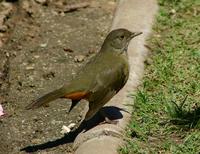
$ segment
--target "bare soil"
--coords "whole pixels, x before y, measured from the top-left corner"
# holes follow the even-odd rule
[[[62,126],[72,123],[79,125],[83,115],[83,111],[85,107],[85,103],[80,103],[69,115],[67,112],[70,106],[70,100],[56,100],[47,107],[32,111],[27,111],[23,108],[33,100],[55,89],[60,87],[72,78],[79,68],[98,51],[108,31],[111,24],[114,10],[116,6],[115,0],[91,0],[86,2],[90,5],[83,8],[72,10],[68,9],[71,7],[82,5],[85,0],[15,0],[7,2],[2,0],[0,3],[0,21],[2,17],[3,19],[0,23],[0,103],[3,107],[6,113],[5,117],[0,117],[0,154],[10,154],[27,153],[31,152],[36,153],[53,153],[51,154],[73,153],[72,147],[73,139],[66,141],[61,132]],[[29,148],[36,144],[35,148]]]

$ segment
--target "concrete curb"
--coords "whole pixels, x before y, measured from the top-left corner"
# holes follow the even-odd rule
[[[124,28],[128,29],[131,31],[140,31],[144,34],[132,40],[129,46],[129,50],[128,50],[130,66],[131,66],[130,75],[129,79],[126,85],[106,106],[113,106],[124,109],[127,111],[131,112],[131,108],[126,104],[132,104],[132,98],[128,97],[128,94],[136,89],[139,84],[143,74],[144,66],[144,61],[147,54],[147,50],[144,46],[145,40],[151,31],[153,20],[158,8],[157,5],[156,0],[120,0],[113,22],[111,29]],[[101,153],[108,154],[113,154],[117,153],[117,148],[123,143],[122,138],[122,133],[129,121],[131,116],[128,112],[121,111],[123,118],[119,119],[118,125],[105,124],[99,125],[86,132],[79,134],[76,138],[74,144],[75,154],[103,154]]]

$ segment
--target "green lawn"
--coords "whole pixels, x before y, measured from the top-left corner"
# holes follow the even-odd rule
[[[159,0],[160,9],[157,16],[157,20],[154,26],[152,35],[149,39],[147,45],[151,53],[150,57],[146,62],[145,74],[143,80],[143,84],[138,89],[137,93],[133,95],[134,101],[132,119],[127,129],[125,138],[126,144],[119,150],[121,154],[146,153],[193,154],[198,154],[200,151],[200,73],[200,0]]]

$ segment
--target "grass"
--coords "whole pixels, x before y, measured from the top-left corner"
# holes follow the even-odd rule
[[[126,144],[118,150],[121,154],[148,153],[198,154],[200,151],[200,73],[200,0],[159,0],[160,9],[157,17],[157,21],[154,26],[152,36],[148,41],[148,45],[151,50],[151,60],[147,61],[143,83],[134,96],[134,102],[131,122],[127,128],[127,133]]]

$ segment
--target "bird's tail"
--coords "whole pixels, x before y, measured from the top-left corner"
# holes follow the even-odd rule
[[[34,109],[38,108],[42,106],[44,106],[48,103],[54,100],[63,96],[64,96],[65,92],[64,93],[63,89],[59,89],[54,91],[53,91],[45,95],[34,101],[25,107],[25,109],[29,110],[30,109]]]

